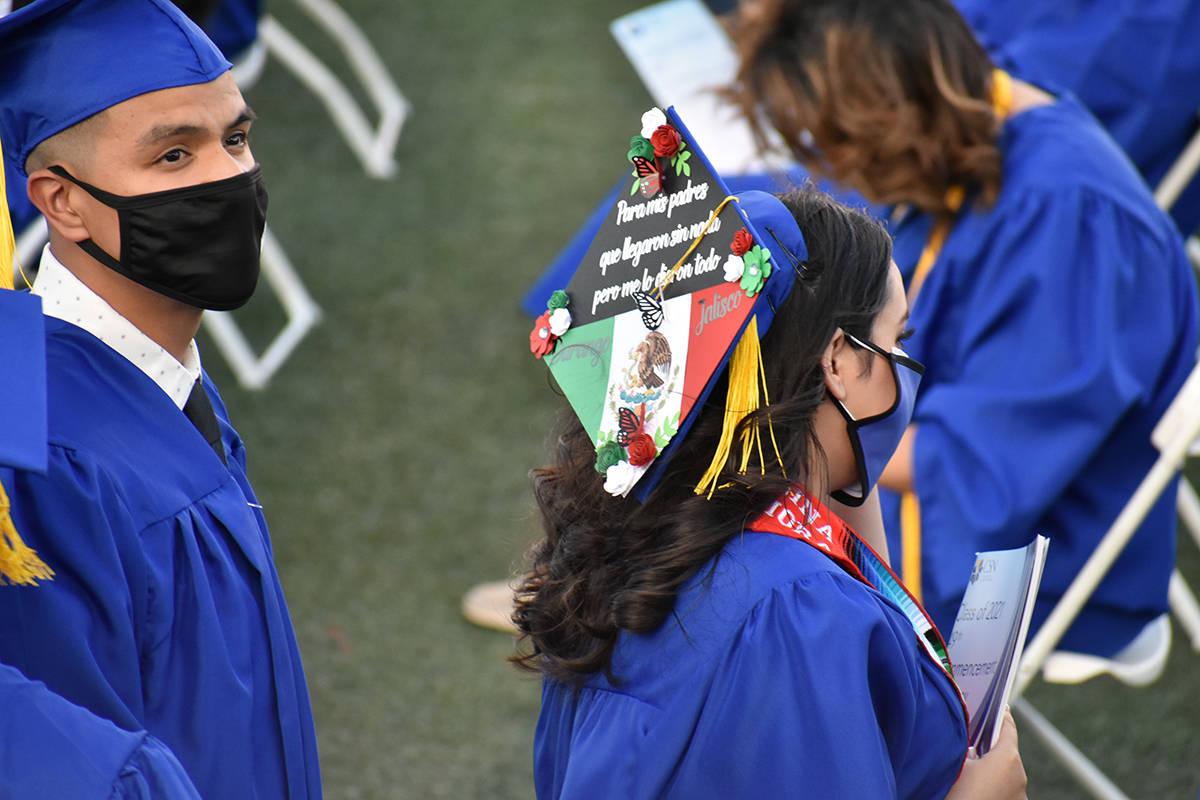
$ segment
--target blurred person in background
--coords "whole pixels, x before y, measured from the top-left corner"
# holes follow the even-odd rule
[[[313,720],[299,654],[272,553],[264,512],[247,480],[245,449],[211,380],[202,371],[194,338],[205,309],[234,309],[248,301],[256,285],[267,195],[248,141],[253,115],[229,73],[230,64],[198,28],[166,0],[39,0],[0,19],[0,63],[5,64],[0,131],[9,173],[22,175],[31,202],[48,221],[50,238],[33,288],[44,308],[49,447],[45,471],[0,469],[11,503],[11,521],[46,567],[39,580],[0,588],[0,655],[6,681],[24,679],[30,687],[10,693],[28,714],[57,716],[72,703],[69,736],[76,769],[60,769],[59,739],[31,739],[20,720],[11,719],[0,739],[0,752],[15,757],[0,777],[9,796],[99,797],[320,798],[321,791]]]
[[[741,60],[734,96],[763,139],[771,127],[804,166],[884,205],[916,332],[907,347],[927,368],[911,426],[881,480],[884,517],[893,559],[903,565],[903,576],[942,630],[952,625],[976,551],[1023,546],[1038,532],[1052,540],[1032,629],[1037,629],[1156,458],[1149,434],[1192,367],[1198,326],[1194,281],[1177,233],[1123,153],[1071,94],[1055,95],[997,69],[956,10],[945,0],[756,0],[743,4],[731,27]],[[1111,657],[1165,610],[1175,542],[1174,484],[1161,497],[1061,643],[1061,648]]]
[[[1087,0],[1061,0],[1052,4],[1033,0],[954,0],[958,8],[998,65],[1043,87],[1069,90],[1090,110],[1130,157],[1151,188],[1155,188],[1200,127],[1200,3],[1195,0],[1141,0],[1137,3]],[[1183,234],[1195,233],[1200,223],[1200,183],[1193,174],[1178,200],[1168,209]]]

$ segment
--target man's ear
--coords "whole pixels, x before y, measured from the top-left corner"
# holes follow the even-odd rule
[[[91,238],[83,219],[74,206],[72,197],[77,197],[82,190],[74,191],[78,187],[47,169],[39,169],[30,174],[27,183],[27,191],[31,201],[47,220],[48,224],[69,241],[78,242]]]
[[[846,376],[850,374],[851,362],[849,357],[851,348],[843,332],[839,327],[835,332],[821,357],[821,362],[826,387],[829,393],[837,399],[844,402],[846,398]]]

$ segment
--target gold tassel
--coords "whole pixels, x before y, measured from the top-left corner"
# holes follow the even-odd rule
[[[23,542],[11,519],[11,505],[4,487],[0,483],[0,583],[7,582],[14,584],[34,585],[39,580],[53,580],[54,571],[40,559],[35,551]]]
[[[717,482],[727,463],[734,443],[734,432],[739,422],[747,415],[769,404],[757,325],[757,316],[751,318],[731,357],[728,368],[728,386],[722,431],[713,460],[696,487],[695,493],[710,498],[717,487]],[[746,474],[752,454],[758,452],[761,470],[766,474],[759,429],[756,425],[753,430],[744,433],[741,442],[741,458],[738,474]],[[772,427],[767,423],[776,457],[782,465]]]
[[[3,167],[3,150],[0,144],[0,289],[13,289],[13,268],[16,262],[16,246],[7,199]]]

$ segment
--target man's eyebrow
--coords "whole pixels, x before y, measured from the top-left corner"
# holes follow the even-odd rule
[[[155,125],[139,137],[138,144],[143,147],[151,147],[165,140],[178,137],[189,137],[203,135],[208,132],[208,128],[202,125],[188,124],[168,124]],[[227,129],[236,127],[247,122],[252,122],[257,119],[257,114],[248,106],[244,106],[234,121],[228,125]]]
[[[207,130],[204,126],[188,124],[175,125],[169,124],[155,125],[140,136],[138,142],[140,146],[149,147],[171,138],[203,135]]]
[[[247,105],[243,107],[238,116],[227,128],[233,128],[247,122],[252,122],[256,120],[257,116],[253,109]]]

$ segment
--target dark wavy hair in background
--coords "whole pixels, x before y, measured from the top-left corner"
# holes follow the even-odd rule
[[[745,417],[738,428],[765,427],[768,413],[782,460],[738,476],[732,457],[711,500],[694,494],[694,487],[712,460],[722,427],[727,382],[722,376],[646,502],[611,496],[603,489],[604,477],[596,472],[594,444],[569,408],[563,412],[555,433],[552,465],[532,470],[533,492],[542,517],[545,537],[529,551],[528,570],[518,588],[513,619],[522,636],[512,662],[577,687],[588,675],[603,671],[616,680],[610,669],[613,649],[621,632],[648,633],[658,628],[672,611],[680,587],[792,483],[784,476],[806,476],[811,491],[825,492],[828,481],[825,457],[814,435],[813,416],[826,395],[820,357],[838,328],[867,339],[876,316],[885,303],[892,242],[878,223],[810,188],[780,197],[796,219],[807,243],[808,260],[762,341],[762,353],[771,405]]]
[[[744,0],[729,26],[741,60],[736,84],[724,93],[739,106],[754,129],[760,146],[769,147],[772,127],[797,159],[812,171],[856,189],[874,203],[908,203],[938,217],[951,214],[946,194],[955,186],[976,194],[985,205],[993,204],[1002,183],[1002,155],[996,142],[1000,123],[990,101],[993,64],[956,9],[946,0]]]

